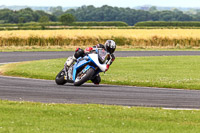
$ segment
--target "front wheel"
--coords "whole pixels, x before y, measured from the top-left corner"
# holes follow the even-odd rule
[[[57,75],[55,81],[57,85],[64,85],[67,81],[64,79],[65,73],[64,69],[62,69]]]
[[[87,70],[88,71],[82,74],[82,72],[78,73],[78,74],[74,83],[75,86],[79,86],[86,82],[87,81],[94,75],[95,71],[93,68],[90,68]]]

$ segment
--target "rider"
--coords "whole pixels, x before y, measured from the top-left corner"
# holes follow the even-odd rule
[[[116,45],[114,41],[112,40],[107,40],[104,45],[102,44],[97,44],[96,46],[90,47],[89,47],[84,50],[80,48],[77,48],[75,51],[75,53],[73,57],[68,60],[70,60],[67,64],[68,67],[72,65],[71,64],[75,61],[80,57],[84,57],[86,53],[87,54],[91,52],[97,48],[100,49],[98,48],[106,50],[109,54],[110,52],[110,57],[108,58],[106,62],[107,66],[105,67],[107,67],[106,72],[109,68],[109,67],[115,59],[115,58],[114,54],[113,54],[116,48]],[[99,73],[98,75],[97,75],[92,79],[90,80],[95,84],[99,84],[101,80]]]

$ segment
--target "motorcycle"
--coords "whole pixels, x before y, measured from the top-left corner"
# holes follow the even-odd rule
[[[98,48],[87,54],[83,57],[79,57],[76,62],[75,62],[70,66],[68,68],[67,64],[68,64],[72,57],[69,57],[66,62],[65,61],[64,67],[57,75],[55,81],[57,85],[63,85],[68,82],[69,83],[73,83],[75,87],[76,86],[79,86],[90,80],[94,79],[100,72],[104,72],[108,69],[106,64],[107,62],[107,58],[111,57],[110,56],[110,54],[106,51],[103,49],[98,49]]]

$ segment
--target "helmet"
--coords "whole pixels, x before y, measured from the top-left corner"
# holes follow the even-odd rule
[[[116,45],[114,41],[112,40],[108,40],[104,43],[106,44],[104,45],[106,50],[111,54],[114,53],[115,49],[116,49]]]

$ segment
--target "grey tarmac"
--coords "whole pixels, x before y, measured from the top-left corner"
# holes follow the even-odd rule
[[[16,62],[25,61],[37,60],[46,59],[67,58],[65,57],[71,56],[75,53],[72,51],[62,51],[60,52],[0,52],[0,63]],[[195,55],[200,55],[200,51],[116,51],[115,53],[116,57],[122,57],[139,56],[174,56]]]

